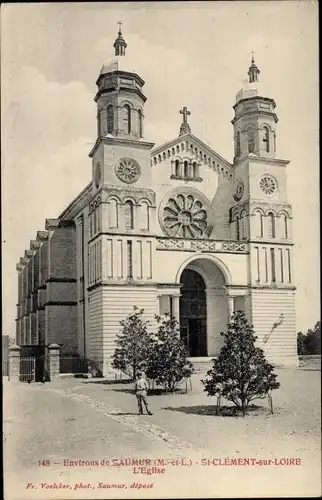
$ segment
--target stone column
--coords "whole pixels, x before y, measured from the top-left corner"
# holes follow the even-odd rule
[[[18,345],[14,345],[9,348],[9,375],[8,379],[11,381],[19,381],[20,379],[20,353],[21,349]]]
[[[234,297],[229,295],[227,296],[228,302],[228,323],[230,323],[231,317],[234,312]]]
[[[173,295],[172,298],[172,314],[175,319],[179,322],[180,320],[180,305],[179,307],[180,301],[180,296],[178,295]]]
[[[59,376],[60,370],[60,347],[58,344],[52,343],[54,344],[51,344],[47,347],[48,351],[48,364],[49,376],[51,381]]]

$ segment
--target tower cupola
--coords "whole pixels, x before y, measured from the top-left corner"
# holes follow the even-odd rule
[[[235,162],[251,154],[259,157],[274,158],[276,151],[276,124],[278,120],[275,110],[276,105],[274,100],[268,97],[261,91],[258,78],[260,71],[256,65],[253,53],[252,54],[251,64],[248,71],[249,80],[245,81],[243,86],[236,96],[236,103],[233,107],[236,115],[232,121],[234,128],[235,156]]]
[[[119,26],[118,35],[114,43],[115,55],[104,63],[96,83],[98,88],[95,98],[97,105],[97,126],[98,138],[110,136],[117,138],[133,140],[141,140],[143,136],[144,106],[146,98],[142,90],[145,82],[136,72],[126,52],[127,44],[123,36],[121,28],[122,23],[118,22]]]
[[[125,56],[125,49],[127,48],[127,44],[124,39],[121,30],[122,22],[118,22],[119,26],[118,36],[115,41],[113,47],[114,45],[115,51],[115,56]]]

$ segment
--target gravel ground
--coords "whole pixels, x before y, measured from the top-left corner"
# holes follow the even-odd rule
[[[34,478],[36,484],[46,476],[51,480],[63,477],[72,486],[79,480],[90,477],[92,481],[102,479],[102,470],[71,471],[61,466],[63,458],[93,460],[108,457],[161,457],[174,458],[183,457],[193,463],[192,468],[167,467],[165,477],[153,476],[153,490],[127,491],[118,490],[117,495],[104,491],[105,498],[172,497],[174,491],[177,496],[268,496],[312,496],[321,494],[320,453],[320,372],[316,369],[277,370],[281,388],[273,393],[274,414],[269,414],[267,400],[254,401],[259,408],[247,417],[214,416],[215,400],[202,391],[199,373],[192,378],[192,390],[188,394],[156,395],[148,397],[154,416],[137,417],[136,398],[131,392],[132,385],[105,383],[101,381],[63,378],[49,384],[6,384],[5,434],[7,444],[5,469],[23,485]],[[299,458],[301,466],[259,467],[200,466],[201,458],[219,458],[226,459],[247,457],[256,460],[266,459]],[[128,469],[104,469],[104,477],[112,478],[139,479],[142,483],[152,481],[151,476],[142,475],[134,476]],[[46,497],[41,489],[31,491],[24,486],[24,498],[63,498],[64,491],[46,491]],[[68,498],[102,498],[100,489],[86,490],[69,491]],[[49,470],[37,467],[38,460],[49,459],[57,464]]]

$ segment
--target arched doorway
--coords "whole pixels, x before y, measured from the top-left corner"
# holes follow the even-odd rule
[[[184,341],[187,347],[189,357],[208,357],[217,356],[223,344],[222,332],[226,330],[230,314],[230,308],[227,293],[227,286],[231,281],[229,270],[219,259],[211,255],[202,255],[187,259],[178,271],[176,280],[180,287],[180,306],[179,310],[180,318],[181,337]]]
[[[206,292],[206,285],[204,280],[200,274],[196,271],[191,269],[185,269],[181,275],[180,319],[181,337],[184,341],[190,357],[198,357],[207,356],[207,315]]]

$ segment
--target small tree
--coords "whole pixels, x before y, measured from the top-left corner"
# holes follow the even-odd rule
[[[217,359],[214,359],[212,369],[207,372],[207,378],[202,381],[205,390],[209,396],[217,395],[222,396],[236,405],[237,408],[245,415],[250,402],[255,399],[264,398],[271,390],[279,388],[280,384],[276,381],[277,375],[273,373],[273,366],[266,361],[263,350],[255,346],[256,338],[252,326],[250,326],[243,311],[237,311],[233,315],[226,333],[222,333],[225,339],[225,342],[221,350]]]
[[[161,385],[168,392],[173,392],[184,378],[190,377],[193,372],[193,366],[187,359],[187,352],[184,344],[180,337],[180,330],[178,321],[174,318],[166,314],[163,319],[157,316],[158,327],[156,335],[156,342],[151,356],[149,360],[149,364],[147,372],[148,377],[155,380],[157,384]]]
[[[122,328],[121,332],[117,335],[116,344],[117,346],[113,356],[112,367],[121,370],[132,378],[135,379],[138,370],[142,369],[146,369],[149,357],[154,344],[153,337],[148,331],[148,321],[143,319],[144,310],[134,306],[134,312],[128,315],[128,317],[120,322]]]
[[[306,334],[305,336],[302,332],[298,332],[297,337],[297,351],[298,355],[305,355],[307,354],[306,339]]]

